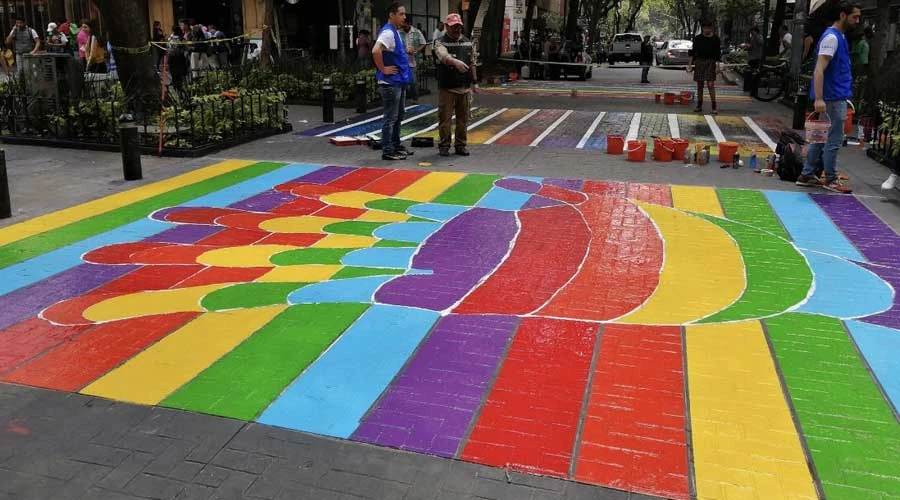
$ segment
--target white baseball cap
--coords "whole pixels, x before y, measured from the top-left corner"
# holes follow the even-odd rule
[[[52,31],[58,28],[58,24],[52,22],[48,24],[47,29],[48,32]]]

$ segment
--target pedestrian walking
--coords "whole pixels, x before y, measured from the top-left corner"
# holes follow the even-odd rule
[[[403,160],[411,153],[402,146],[400,139],[400,127],[404,114],[406,88],[412,80],[407,53],[400,31],[404,24],[406,14],[405,7],[396,1],[388,8],[388,21],[381,29],[374,45],[372,53],[376,68],[376,78],[383,106],[383,121],[381,141],[382,160]]]
[[[653,46],[650,35],[645,35],[641,47],[640,61],[642,66],[642,70],[641,83],[645,84],[649,84],[648,75],[653,59]]]
[[[721,56],[721,42],[718,36],[713,32],[713,22],[706,20],[701,23],[702,32],[694,37],[693,44],[690,54],[691,59],[687,68],[688,72],[694,71],[694,80],[697,84],[697,105],[693,112],[702,113],[704,94],[704,84],[707,86],[712,104],[712,114],[718,114],[715,86],[718,70],[718,66]]]
[[[445,21],[446,32],[442,39],[436,41],[434,50],[437,61],[437,80],[439,91],[439,155],[448,157],[451,144],[451,119],[455,113],[455,132],[453,142],[456,155],[469,156],[467,145],[467,129],[469,121],[472,93],[477,92],[476,53],[472,41],[463,34],[463,24],[460,15],[454,13],[448,15]]]
[[[845,122],[847,114],[847,100],[852,97],[852,86],[853,80],[849,47],[845,34],[853,29],[859,22],[861,10],[859,5],[842,0],[836,12],[837,17],[831,27],[827,28],[819,41],[816,53],[816,63],[812,78],[810,95],[814,100],[814,108],[816,113],[827,116],[830,125],[826,141],[822,143],[810,143],[802,172],[795,184],[801,186],[814,187],[821,186],[836,193],[849,193],[853,191],[837,177],[836,166],[838,153],[843,144]],[[825,173],[825,181],[824,186],[815,176],[816,167],[821,160]]]
[[[15,54],[16,74],[21,74],[23,70],[23,56],[26,54],[35,54],[41,47],[41,41],[37,31],[26,25],[25,19],[19,15],[15,20],[15,24],[8,36],[6,40],[7,45],[12,47]]]

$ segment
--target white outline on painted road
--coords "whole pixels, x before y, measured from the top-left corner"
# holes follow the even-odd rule
[[[640,124],[642,113],[635,113],[633,116],[626,139],[626,141],[633,141],[637,139],[639,131]]]
[[[587,142],[593,134],[601,121],[604,117],[606,113],[605,111],[600,112],[576,146],[576,149],[583,149]]]
[[[344,126],[315,135],[315,137],[323,137],[337,133],[347,129],[375,121],[383,118],[383,115],[379,115],[359,122],[355,122]],[[417,107],[417,105],[414,105],[405,107],[405,111]]]
[[[741,118],[771,150],[775,152],[776,144],[760,126],[756,124],[754,120],[748,116],[745,116]]]
[[[669,113],[667,116],[670,132],[671,138],[676,139],[681,139],[679,124],[678,123],[678,114]]]
[[[497,111],[466,127],[468,132],[488,121],[505,112],[509,110],[509,108],[502,108]]]
[[[530,112],[521,118],[498,133],[483,143],[483,144],[488,145],[492,144],[496,141],[523,123],[536,114],[542,110],[540,109],[535,109]]]
[[[401,137],[400,141],[404,141],[414,137],[418,134],[426,133],[435,129],[439,127],[440,123],[439,121],[421,130],[415,132],[411,134]],[[469,110],[472,111],[478,109],[478,107],[473,107]],[[451,120],[455,119],[455,114],[451,115]],[[435,108],[435,113],[439,108]],[[406,122],[401,122],[402,124]]]
[[[705,119],[711,130],[718,144],[719,143],[726,142],[726,138],[712,115],[704,115]]]
[[[401,121],[400,125],[402,126],[422,117],[435,113],[439,110],[436,107],[423,113],[416,115],[412,116]],[[373,131],[366,135],[371,138],[376,140],[380,140],[380,131]],[[402,138],[401,140],[406,140],[406,138]]]
[[[543,140],[565,120],[569,116],[573,113],[573,110],[568,110],[545,130],[541,134],[535,138],[529,146],[534,147],[538,146],[541,141]]]

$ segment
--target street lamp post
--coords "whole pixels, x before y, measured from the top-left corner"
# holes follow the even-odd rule
[[[796,129],[800,129],[804,128],[805,122],[805,114],[808,103],[808,94],[800,89],[800,71],[802,62],[804,45],[803,40],[804,31],[808,16],[808,5],[807,0],[796,0],[794,8],[794,22],[791,47],[792,51],[791,56],[791,65],[790,69],[791,79],[795,86],[795,100],[792,124],[792,128]]]

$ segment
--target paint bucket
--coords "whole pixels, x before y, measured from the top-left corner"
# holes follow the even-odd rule
[[[721,142],[718,144],[719,150],[719,161],[722,163],[733,163],[735,153],[737,153],[740,144],[733,142]]]
[[[806,124],[805,122],[806,136],[807,143],[825,143],[829,134],[831,123],[827,115],[824,116],[824,119],[819,118],[819,113],[814,112],[807,115]]]
[[[676,93],[666,92],[664,95],[664,104],[667,105],[674,105],[675,103]]]
[[[625,141],[623,136],[615,135],[608,135],[607,138],[607,154],[615,155],[622,154],[624,150],[624,145]]]
[[[673,157],[676,159],[683,159],[689,147],[689,141],[685,139],[674,139],[672,140],[674,151]]]
[[[850,101],[848,99],[848,108],[845,122],[844,131],[845,135],[849,135],[851,133],[853,126],[853,122],[855,113],[855,109]]]
[[[627,142],[627,161],[642,162],[646,160],[646,149],[647,145],[645,141],[639,140],[633,140]]]
[[[664,162],[673,161],[674,146],[672,140],[656,138],[658,139],[654,139],[654,147],[653,156],[654,160]]]
[[[662,98],[662,94],[658,93],[656,93],[655,96],[655,101],[656,103],[660,103]]]
[[[680,100],[682,105],[687,105],[691,103],[693,97],[693,93],[688,91],[683,91],[680,95]]]

